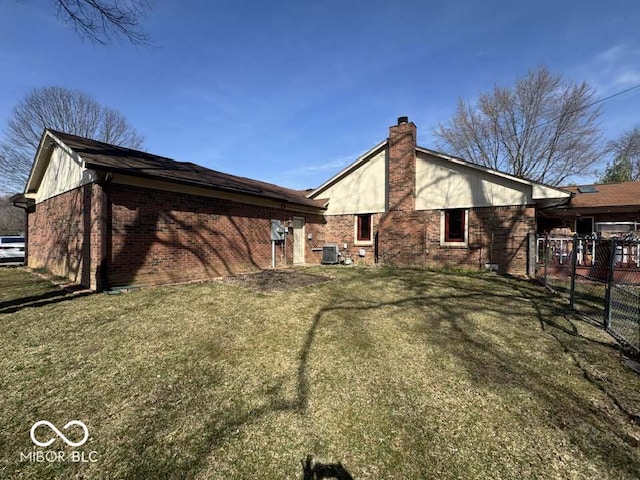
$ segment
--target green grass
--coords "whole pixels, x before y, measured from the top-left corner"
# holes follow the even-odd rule
[[[465,275],[408,269],[313,268],[304,272],[332,275],[330,281],[286,291],[259,293],[238,284],[219,282],[145,289],[117,296],[100,294],[85,296],[58,295],[54,287],[18,269],[0,269],[0,427],[0,478],[76,478],[91,479],[220,478],[302,478],[301,460],[310,455],[323,464],[339,463],[356,479],[489,479],[554,478],[616,479],[640,477],[640,376],[622,366],[615,342],[603,332],[567,314],[566,304],[533,284],[494,275]],[[86,422],[91,438],[80,450],[98,452],[95,464],[20,462],[20,452],[30,452],[29,427],[42,418],[60,427],[74,418]],[[59,440],[50,449],[63,449]]]

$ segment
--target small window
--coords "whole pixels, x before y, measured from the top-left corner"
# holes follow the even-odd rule
[[[356,215],[356,242],[372,242],[372,214],[364,214],[362,215]]]
[[[465,222],[465,217],[464,210],[451,210],[445,212],[445,242],[464,242]]]
[[[445,210],[441,212],[441,244],[444,246],[467,246],[468,230],[468,211],[464,209],[453,209],[451,210]]]

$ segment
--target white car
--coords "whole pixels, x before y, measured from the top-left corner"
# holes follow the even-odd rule
[[[0,264],[7,263],[23,263],[25,254],[25,241],[24,237],[16,236],[2,236],[0,239]]]

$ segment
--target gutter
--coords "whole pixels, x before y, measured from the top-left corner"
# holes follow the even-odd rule
[[[570,202],[571,204],[571,199],[576,196],[576,192],[570,192],[570,196],[557,202],[544,207],[540,207],[540,210],[545,210],[556,209],[560,207],[564,207],[564,209],[570,209],[571,207]]]
[[[24,210],[28,213],[31,208],[35,205],[35,200],[28,198],[23,194],[15,194],[9,198],[13,206]]]
[[[321,212],[327,209],[325,207],[319,206],[303,195],[301,199],[309,200],[309,202],[300,202],[294,201],[275,195],[267,195],[256,192],[243,191],[238,189],[211,185],[206,183],[175,178],[169,178],[137,171],[133,172],[130,170],[113,167],[106,167],[103,165],[92,163],[89,161],[85,161],[85,166],[97,171],[112,172],[127,176],[150,179],[165,182],[178,184],[202,188],[210,190],[265,199],[272,201],[280,202],[284,205],[296,205]]]

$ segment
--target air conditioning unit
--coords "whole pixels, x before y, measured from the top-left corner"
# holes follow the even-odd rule
[[[322,248],[322,259],[321,264],[335,264],[339,263],[339,251],[337,245],[324,245]]]

